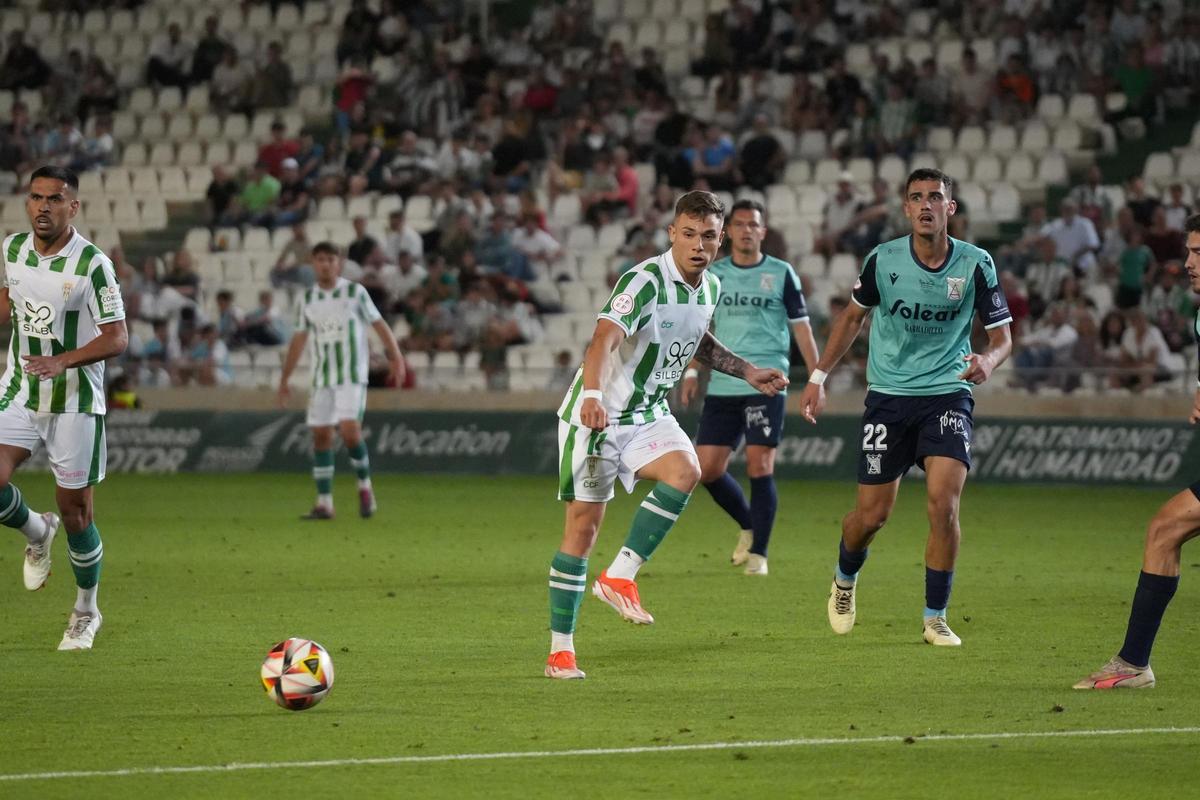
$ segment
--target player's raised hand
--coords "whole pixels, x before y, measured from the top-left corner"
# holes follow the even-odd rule
[[[805,420],[812,424],[816,424],[817,418],[823,410],[826,402],[826,396],[823,384],[817,384],[810,381],[806,385],[801,396],[802,414]]]
[[[25,372],[42,380],[49,380],[65,372],[67,366],[62,356],[43,356],[27,355],[22,357],[24,363],[22,368]]]
[[[963,357],[968,366],[959,376],[961,380],[965,380],[976,385],[981,384],[988,380],[994,368],[992,359],[982,354],[971,353]]]
[[[752,368],[745,372],[744,379],[759,392],[772,397],[778,394],[788,386],[789,380],[780,370],[767,368]]]
[[[594,430],[603,430],[608,424],[607,412],[602,403],[594,398],[589,397],[583,400],[580,412],[580,420],[583,425]]]
[[[1200,422],[1200,390],[1198,390],[1194,396],[1193,408],[1189,416],[1189,422],[1193,424]]]
[[[693,400],[698,393],[699,383],[698,377],[694,375],[685,375],[682,381],[680,399],[685,406],[690,406]]]

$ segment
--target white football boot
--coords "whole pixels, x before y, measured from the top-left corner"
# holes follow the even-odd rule
[[[752,544],[752,532],[749,530],[741,530],[738,534],[738,540],[730,559],[732,566],[739,566],[746,563],[750,555],[749,551]]]
[[[51,572],[51,546],[60,523],[60,518],[52,512],[46,512],[41,515],[46,525],[46,533],[42,542],[36,545],[30,544],[26,545],[23,569],[24,585],[27,590],[34,591],[39,590],[46,582]]]
[[[923,639],[927,643],[939,646],[960,646],[963,642],[948,626],[945,616],[923,617]]]
[[[92,648],[95,636],[102,624],[102,617],[99,612],[91,613],[82,613],[73,610],[69,619],[68,626],[58,647],[58,651],[77,650],[87,650]]]
[[[843,635],[850,633],[855,625],[856,615],[856,604],[855,599],[856,583],[851,584],[848,588],[840,587],[836,580],[832,584],[827,606],[828,610],[828,617],[831,627],[836,634]]]
[[[744,575],[751,575],[764,576],[768,575],[767,557],[751,553],[749,555],[747,564],[744,571]]]
[[[1117,656],[1113,658],[1098,670],[1073,685],[1073,689],[1154,688],[1156,681],[1152,670],[1149,666],[1138,668]]]

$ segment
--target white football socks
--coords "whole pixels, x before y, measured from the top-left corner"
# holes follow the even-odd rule
[[[88,589],[77,587],[77,599],[74,607],[77,612],[81,612],[93,614],[97,614],[99,611],[97,603],[98,584]]]
[[[334,506],[332,494],[318,494],[316,504],[321,507],[332,510]]]
[[[43,542],[48,532],[48,527],[43,517],[30,509],[27,520],[20,528],[21,532],[25,535],[30,544],[37,545]]]
[[[573,633],[561,633],[552,631],[552,643],[550,649],[551,653],[566,651],[574,653],[573,638]]]
[[[622,547],[613,562],[606,571],[607,577],[628,580],[635,580],[640,567],[647,561],[627,547]]]

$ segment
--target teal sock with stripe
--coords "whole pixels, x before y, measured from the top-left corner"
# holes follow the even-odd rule
[[[93,589],[98,584],[103,556],[103,546],[97,526],[92,522],[82,531],[75,533],[68,532],[67,539],[69,556],[75,576],[77,586],[81,589]]]
[[[370,480],[370,467],[368,449],[365,443],[360,441],[357,445],[349,449],[349,458],[351,466],[353,467],[360,482]]]
[[[635,579],[638,570],[648,560],[669,532],[688,503],[691,494],[682,492],[660,481],[643,501],[635,515],[628,535],[622,548],[606,572],[609,577],[630,580]]]
[[[8,527],[20,529],[26,524],[30,515],[30,510],[23,500],[22,494],[16,485],[9,484],[0,491],[0,524]]]
[[[551,652],[566,650],[573,652],[573,635],[580,607],[586,588],[587,558],[569,555],[560,551],[556,553],[551,563],[549,576],[550,625],[552,633]]]
[[[313,456],[313,465],[312,473],[317,489],[318,495],[330,495],[332,491],[332,485],[334,473],[334,450],[315,450]]]

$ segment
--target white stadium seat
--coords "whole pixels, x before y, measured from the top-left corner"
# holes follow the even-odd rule
[[[1002,166],[1000,160],[995,154],[985,153],[978,156],[974,163],[972,173],[972,181],[986,185],[999,181],[1002,175]]]
[[[1016,186],[1028,185],[1034,181],[1035,173],[1034,160],[1027,154],[1022,152],[1010,155],[1005,168],[1005,181]]]
[[[1149,155],[1145,162],[1142,175],[1148,183],[1160,183],[1165,182],[1174,176],[1175,170],[1174,159],[1170,153],[1159,152]]]
[[[1066,158],[1060,153],[1051,152],[1043,155],[1038,168],[1038,180],[1045,185],[1067,185],[1070,181],[1069,166]]]

